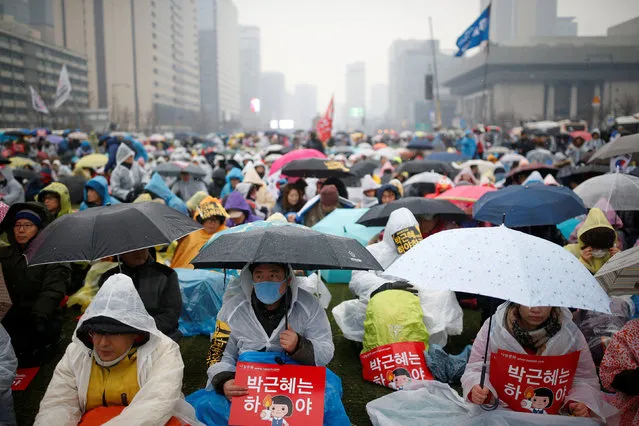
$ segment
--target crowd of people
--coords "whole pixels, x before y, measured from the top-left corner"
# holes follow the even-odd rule
[[[443,132],[425,136],[349,135],[323,144],[312,131],[304,141],[282,135],[243,135],[217,141],[144,139],[118,133],[55,145],[42,136],[21,135],[5,141],[0,176],[0,263],[4,282],[0,283],[0,424],[14,424],[11,384],[17,368],[40,366],[53,359],[62,334],[66,299],[81,289],[92,267],[88,262],[58,263],[30,266],[25,256],[35,239],[52,223],[90,209],[145,202],[162,203],[199,223],[201,228],[168,246],[119,253],[113,265],[100,275],[97,292],[76,325],[71,342],[56,367],[35,419],[37,425],[78,424],[227,424],[230,400],[247,395],[247,386],[235,382],[236,363],[255,352],[281,355],[303,366],[328,366],[336,349],[327,311],[317,298],[302,288],[308,276],[286,264],[248,263],[226,287],[208,354],[201,354],[208,367],[205,388],[185,398],[182,394],[184,362],[177,342],[184,338],[178,325],[185,301],[175,268],[193,268],[192,261],[216,234],[258,221],[286,221],[312,228],[338,209],[369,209],[406,201],[409,197],[444,200],[448,191],[466,186],[493,192],[512,185],[576,186],[592,176],[574,172],[606,144],[596,128],[586,142],[582,134],[563,145],[548,133],[523,130],[512,146],[497,146],[489,133],[479,128],[461,133]],[[345,338],[362,344],[362,353],[394,342],[424,342],[427,360],[442,354],[430,366],[435,379],[445,383],[460,383],[465,403],[508,409],[489,380],[483,381],[482,364],[485,357],[502,350],[544,357],[579,352],[579,365],[560,413],[629,425],[639,423],[639,342],[636,298],[612,298],[619,308],[610,317],[598,313],[599,329],[586,319],[590,313],[549,306],[526,306],[473,294],[426,290],[427,284],[391,280],[381,271],[353,271],[349,286],[355,297],[336,306],[331,313]],[[573,219],[571,229],[553,225],[523,227],[518,230],[566,247],[594,276],[612,257],[639,244],[639,211],[616,211],[605,196],[585,214]],[[383,228],[368,243],[367,248],[384,270],[423,239],[451,229],[492,225],[473,217],[472,199],[451,199],[462,214],[422,214],[405,207],[393,210]],[[463,332],[464,309],[480,309],[486,322],[463,355],[453,356],[444,351],[450,337]],[[293,160],[322,157],[329,169],[337,163],[350,173],[328,178],[286,176],[282,169]],[[332,424],[350,424],[338,388],[328,385],[325,393],[338,404],[330,404]],[[633,174],[633,156],[612,171]],[[617,328],[605,327],[612,317],[623,319]],[[3,286],[10,304],[2,304]],[[539,395],[547,404],[554,396]],[[531,409],[531,413],[544,413],[543,407]],[[407,242],[396,236],[409,235]]]

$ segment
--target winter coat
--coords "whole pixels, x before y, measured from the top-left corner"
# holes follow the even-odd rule
[[[224,169],[218,167],[213,170],[212,175],[212,181],[208,188],[208,193],[212,196],[216,198],[220,198],[223,189],[226,183],[226,174]]]
[[[6,180],[4,184],[0,184],[0,198],[5,204],[10,205],[17,203],[21,203],[25,201],[25,192],[23,186],[15,179],[11,167],[4,167],[0,168],[0,174],[2,174]]]
[[[24,254],[29,245],[22,247],[16,242],[13,230],[14,218],[17,212],[25,209],[32,210],[40,217],[45,226],[48,222],[48,214],[44,205],[34,202],[14,204],[8,212],[0,229],[7,234],[9,245],[0,247],[0,262],[9,294],[13,304],[2,323],[11,337],[14,348],[19,358],[24,358],[38,348],[56,342],[62,328],[62,317],[60,306],[69,285],[71,271],[68,265],[59,263],[33,266],[28,266]]]
[[[183,200],[188,200],[194,195],[198,192],[207,192],[207,188],[204,182],[191,176],[191,177],[187,183],[178,178],[178,180],[172,185],[171,190],[175,195],[179,197]]]
[[[227,211],[232,210],[230,209],[243,211],[246,218],[243,224],[263,220],[257,216],[253,213],[251,208],[246,200],[239,191],[234,191],[229,194],[226,200],[224,207]],[[226,222],[226,226],[230,228],[236,226],[232,219],[228,219]]]
[[[158,173],[154,173],[151,179],[144,189],[148,192],[152,193],[163,200],[166,205],[180,212],[185,215],[189,216],[188,208],[184,201],[172,192]]]
[[[587,247],[582,240],[584,233],[595,228],[604,228],[609,229],[615,236],[615,241],[617,241],[615,230],[608,221],[604,213],[598,208],[592,208],[583,223],[578,232],[578,243],[574,244],[569,244],[564,247],[579,259],[581,263],[589,269],[591,273],[595,274],[612,256],[609,252],[602,258],[595,258],[594,256],[589,260],[584,259],[581,255],[581,250]]]
[[[477,147],[477,143],[471,136],[467,134],[466,136],[459,141],[459,149],[462,155],[466,159],[473,159],[475,155]]]
[[[356,341],[362,341],[364,336],[364,323],[367,306],[371,293],[384,284],[392,280],[383,276],[383,271],[353,271],[349,287],[350,291],[359,298],[350,300],[341,303],[333,309],[333,314],[338,325],[343,331],[346,338]],[[449,335],[456,335],[461,334],[463,323],[463,313],[453,291],[436,291],[419,288],[419,297],[424,323],[430,335],[430,342],[445,347]],[[414,226],[418,227],[418,222],[410,211],[404,207],[392,213],[386,226],[382,241],[368,246],[367,249],[385,270],[400,256],[392,235],[403,229]]]
[[[87,394],[92,366],[94,362],[92,349],[77,334],[85,321],[98,316],[106,316],[141,331],[149,333],[149,340],[137,348],[137,377],[139,389],[135,397],[121,414],[104,424],[110,426],[123,425],[164,425],[173,415],[183,422],[198,425],[193,408],[186,403],[181,392],[184,366],[178,345],[158,330],[152,317],[147,313],[139,296],[128,278],[118,274],[102,287],[80,320],[72,339],[55,371],[40,405],[40,409],[35,421],[35,426],[66,425],[77,425],[86,410]]]
[[[122,262],[121,272],[131,278],[148,314],[152,316],[158,329],[164,334],[169,335],[175,332],[178,327],[178,321],[182,308],[182,301],[177,274],[174,270],[155,261],[150,255],[146,263],[136,268],[131,268]],[[116,266],[104,273],[99,282],[99,286],[103,285],[109,277],[120,273],[120,266]]]
[[[18,364],[17,359],[13,350],[9,334],[0,323],[0,424],[5,425],[17,425],[13,408],[13,401],[11,388],[16,372]]]
[[[237,179],[241,182],[243,181],[244,177],[241,170],[238,168],[233,168],[226,176],[226,183],[220,195],[221,199],[227,196],[234,190],[231,185],[231,179]]]
[[[146,177],[141,167],[134,161],[129,168],[123,164],[124,160],[135,155],[134,151],[124,143],[121,143],[118,148],[116,156],[117,165],[113,171],[111,177],[111,181],[112,195],[122,201],[127,200],[128,194],[139,186],[146,184]]]
[[[121,203],[116,199],[111,197],[109,193],[107,180],[102,176],[97,176],[90,180],[85,184],[84,195],[84,200],[80,206],[80,211],[83,211],[90,207],[87,205],[87,189],[92,189],[96,191],[100,196],[102,200],[101,206],[115,205]]]
[[[311,227],[317,223],[326,216],[321,208],[320,201],[320,196],[316,195],[309,200],[298,212],[296,218],[296,222],[304,225],[308,227]],[[337,208],[354,208],[355,206],[351,201],[341,196],[339,196]]]
[[[44,197],[46,193],[54,193],[59,197],[60,201],[60,209],[56,217],[57,218],[62,216],[73,212],[68,188],[63,184],[58,182],[54,182],[46,187],[40,192],[36,198],[36,201],[43,203],[44,201]]]
[[[608,404],[603,401],[600,391],[599,381],[594,363],[587,343],[582,333],[572,321],[572,316],[569,310],[561,307],[561,313],[560,318],[561,330],[547,341],[543,356],[559,356],[578,351],[580,355],[572,386],[566,395],[565,402],[583,402],[593,413],[605,419],[616,411]],[[507,302],[498,307],[493,317],[487,357],[489,361],[492,353],[502,350],[523,354],[527,352],[509,331],[505,323],[505,316],[509,303]],[[469,360],[461,380],[464,398],[469,395],[474,385],[478,385],[480,381],[485,350],[487,343],[489,321],[487,320],[483,325],[474,341]],[[485,380],[485,386],[497,397],[497,392],[490,382],[490,361],[487,364]],[[500,408],[507,408],[504,404],[500,402]]]
[[[283,352],[278,339],[285,326],[284,317],[269,337],[254,312],[251,301],[253,286],[252,274],[247,264],[242,270],[239,277],[230,284],[222,306],[217,317],[216,334],[224,351],[214,359],[207,372],[208,378],[207,389],[212,390],[212,378],[221,373],[235,372],[237,360],[241,354],[254,351]],[[334,347],[330,325],[325,311],[314,296],[298,288],[298,278],[293,278],[289,287],[291,292],[290,306],[288,312],[288,322],[290,327],[312,343],[315,363],[318,366],[325,366],[333,359]],[[295,275],[290,267],[289,273]],[[216,336],[213,337],[215,343]]]

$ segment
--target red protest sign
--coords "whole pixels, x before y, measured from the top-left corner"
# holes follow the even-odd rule
[[[229,425],[249,425],[294,426],[298,425],[309,426],[319,426],[323,425],[326,372],[325,367],[316,367],[238,362],[236,371],[235,384],[248,387],[248,395],[241,397],[233,397],[232,401],[229,421]]]
[[[31,381],[33,380],[39,371],[40,367],[34,367],[32,368],[21,368],[17,369],[16,375],[14,379],[11,387],[12,391],[22,391],[26,390]]]
[[[497,391],[499,399],[508,405],[512,410],[540,414],[558,414],[564,402],[566,394],[570,389],[572,385],[580,355],[578,351],[559,356],[540,356],[523,354],[500,350],[496,353],[492,353],[490,363],[490,382]]]
[[[434,380],[426,364],[424,356],[425,344],[422,342],[400,342],[378,347],[359,356],[362,366],[362,373],[363,379],[371,382],[397,390],[401,390],[407,384],[414,380]]]

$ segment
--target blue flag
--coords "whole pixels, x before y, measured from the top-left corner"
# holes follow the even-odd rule
[[[459,49],[455,56],[460,57],[469,49],[480,45],[482,41],[489,41],[490,19],[490,4],[476,20],[457,40],[456,44]]]

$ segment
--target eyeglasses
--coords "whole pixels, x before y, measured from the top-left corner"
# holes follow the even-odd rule
[[[36,226],[37,225],[31,224],[14,224],[14,229],[21,230],[26,230]]]
[[[120,333],[105,333],[94,331],[93,330],[88,332],[89,337],[92,339],[96,337],[102,338],[104,337],[119,336],[122,334]]]

